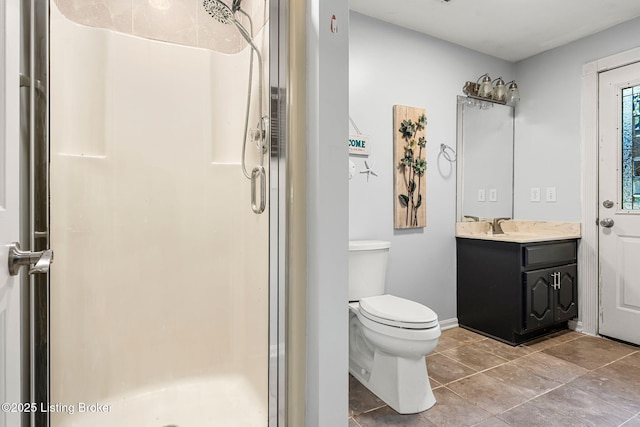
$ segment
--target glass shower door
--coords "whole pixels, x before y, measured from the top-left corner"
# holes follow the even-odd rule
[[[158,41],[151,18],[156,16],[165,27],[189,13],[177,2],[134,2],[131,11],[110,10],[114,28],[96,28],[76,23],[68,8],[66,15],[51,2],[50,107],[50,240],[56,256],[51,272],[50,319],[51,394],[49,411],[52,426],[191,426],[214,425],[266,426],[268,417],[269,305],[269,209],[257,216],[250,207],[251,182],[244,177],[240,163],[251,51],[240,39],[237,53],[219,52],[207,46],[190,46],[183,40]],[[199,43],[219,31],[228,35],[228,28],[205,22],[201,10],[194,10]],[[268,23],[257,29],[254,41],[267,58]],[[259,164],[261,152],[248,144],[247,165]],[[261,110],[252,101],[249,123],[258,123]],[[134,23],[134,34],[124,34],[126,12]],[[253,14],[267,8],[264,2],[247,3]],[[189,27],[176,37],[188,37]]]

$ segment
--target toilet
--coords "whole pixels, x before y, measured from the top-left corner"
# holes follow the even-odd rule
[[[391,295],[385,294],[385,279],[390,242],[366,240],[349,241],[349,371],[361,383],[397,412],[403,414],[417,413],[429,409],[436,403],[428,377],[425,356],[434,350],[441,334],[437,316],[431,309],[419,303]]]

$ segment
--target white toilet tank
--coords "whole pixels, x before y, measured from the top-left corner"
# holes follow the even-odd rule
[[[385,241],[367,240],[349,241],[349,274],[348,278],[349,294],[349,301],[358,301],[364,297],[382,295],[385,293],[385,284],[388,255],[390,246],[390,242]]]

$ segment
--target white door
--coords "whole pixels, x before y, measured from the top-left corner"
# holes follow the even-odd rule
[[[640,62],[619,68],[601,73],[599,79],[599,214],[600,225],[599,238],[601,303],[599,333],[608,336],[640,345],[640,66]]]
[[[8,0],[0,2],[0,190],[0,402],[3,406],[0,411],[0,427],[20,426],[20,414],[17,405],[20,401],[20,292],[19,285],[21,276],[10,276],[8,270],[8,244],[19,241],[19,49],[19,2],[12,0]]]

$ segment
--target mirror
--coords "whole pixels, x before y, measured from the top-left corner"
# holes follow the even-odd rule
[[[458,95],[457,132],[457,221],[471,221],[483,218],[513,218],[514,108],[509,106]]]

